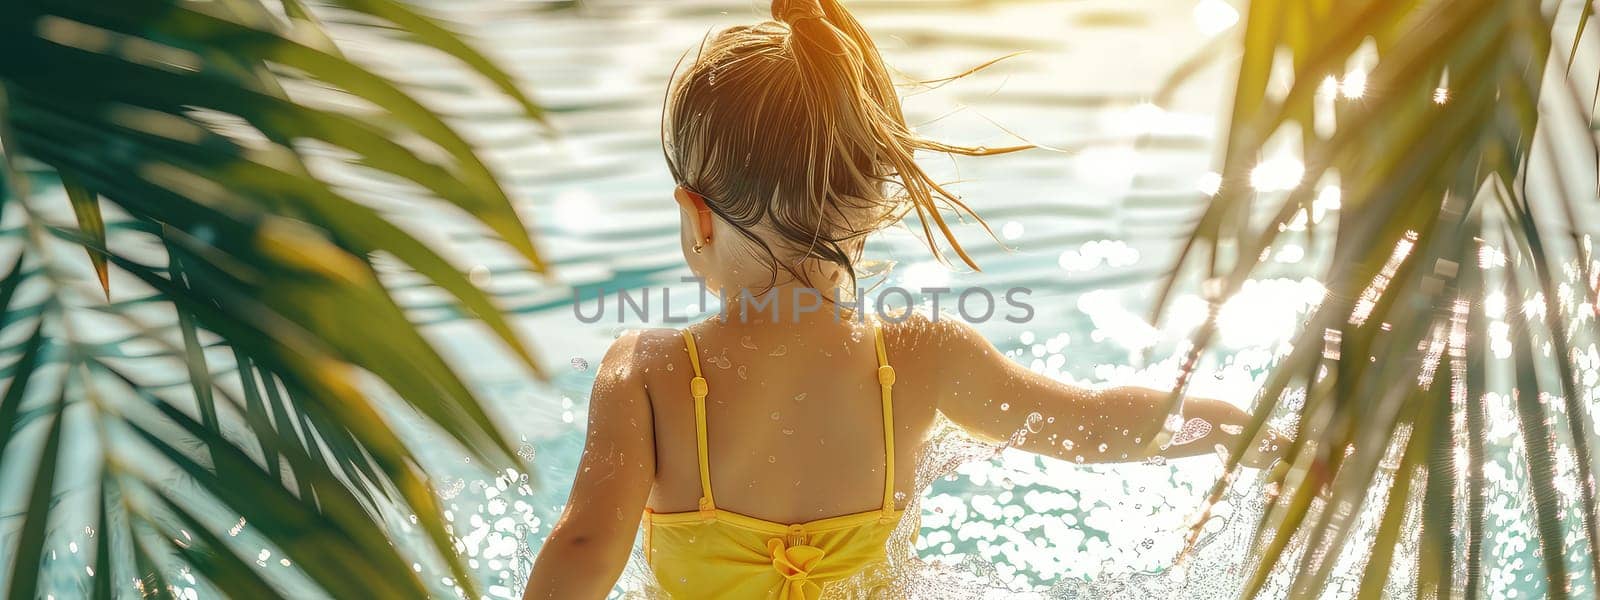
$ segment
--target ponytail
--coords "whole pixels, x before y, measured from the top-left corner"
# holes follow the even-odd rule
[[[1032,147],[976,148],[939,143],[916,136],[906,123],[897,94],[877,47],[863,27],[837,0],[774,0],[771,9],[775,23],[733,28],[719,35],[670,89],[663,127],[668,163],[678,181],[705,196],[711,209],[797,277],[801,259],[816,258],[839,264],[854,276],[854,256],[842,246],[916,212],[929,248],[941,262],[946,261],[939,237],[971,268],[979,267],[954,237],[941,210],[969,215],[989,230],[982,218],[920,168],[913,156],[917,149],[964,155],[998,154]],[[776,234],[783,247],[776,251],[751,229],[759,227]]]

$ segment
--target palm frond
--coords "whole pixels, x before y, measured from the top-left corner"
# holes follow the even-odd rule
[[[1253,598],[1281,575],[1291,597],[1320,593],[1332,575],[1333,561],[1352,542],[1372,545],[1358,596],[1384,597],[1396,544],[1415,547],[1411,570],[1422,597],[1478,597],[1486,593],[1485,573],[1495,564],[1487,539],[1485,463],[1493,461],[1486,404],[1492,392],[1510,393],[1524,443],[1539,545],[1539,592],[1556,599],[1588,594],[1599,570],[1591,395],[1574,357],[1596,339],[1594,262],[1589,252],[1597,150],[1586,92],[1593,77],[1571,72],[1592,7],[1575,3],[1573,40],[1554,43],[1565,29],[1560,6],[1471,0],[1463,2],[1270,0],[1250,3],[1218,192],[1204,210],[1159,298],[1165,299],[1190,270],[1199,270],[1226,300],[1254,274],[1261,256],[1288,235],[1290,221],[1311,213],[1313,199],[1330,189],[1342,200],[1324,276],[1328,294],[1266,380],[1247,439],[1262,432],[1287,389],[1306,389],[1283,493],[1259,523],[1257,564],[1240,595]],[[1297,146],[1305,169],[1297,186],[1282,194],[1253,190],[1251,176],[1271,147]],[[1210,496],[1217,501],[1234,479],[1242,444]],[[1210,320],[1199,328],[1189,366],[1217,332]],[[1380,515],[1375,530],[1353,531],[1364,509]],[[1388,486],[1381,506],[1365,506],[1374,486]],[[1489,314],[1486,299],[1505,297],[1504,314]],[[1390,448],[1401,448],[1394,465],[1383,461]],[[1276,72],[1290,74],[1283,86],[1271,85]],[[1498,343],[1491,322],[1510,339]]]
[[[490,329],[536,375],[534,355],[493,301],[458,268],[387,216],[316,174],[333,159],[340,168],[395,176],[494,234],[538,272],[544,264],[506,191],[464,137],[395,82],[344,56],[319,24],[318,7],[285,1],[278,12],[255,0],[221,2],[26,0],[0,5],[0,146],[6,167],[0,196],[19,254],[0,283],[0,334],[30,326],[26,341],[8,349],[10,382],[0,400],[0,466],[15,461],[26,430],[49,424],[7,586],[15,598],[50,592],[40,555],[60,514],[57,494],[98,494],[92,594],[109,598],[131,580],[141,595],[174,596],[178,565],[229,597],[295,597],[304,584],[332,597],[425,597],[439,593],[440,578],[424,578],[412,564],[441,564],[448,572],[443,591],[477,597],[478,582],[457,552],[420,461],[387,416],[402,406],[445,434],[482,465],[515,465],[514,454],[480,402],[380,280],[382,270],[409,269],[441,289]],[[381,18],[418,43],[452,56],[514,102],[526,119],[542,121],[542,110],[492,61],[419,10],[391,0],[327,0],[326,5]],[[67,446],[98,448],[91,462],[69,468],[97,470],[93,490],[59,490],[53,478]],[[253,561],[245,537],[282,556],[295,575],[287,579]],[[413,514],[422,532],[420,548],[399,544],[389,519]],[[66,251],[88,253],[89,279]],[[126,343],[157,350],[136,357],[120,350]],[[85,419],[87,427],[61,427],[66,415]],[[174,475],[197,493],[171,488]],[[108,344],[103,326],[120,333]]]

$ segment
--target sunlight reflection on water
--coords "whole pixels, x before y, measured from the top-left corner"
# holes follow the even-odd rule
[[[874,241],[868,254],[899,262],[886,283],[912,289],[958,285],[1034,287],[1041,312],[1033,323],[984,327],[1000,346],[1032,369],[1071,381],[1160,385],[1177,374],[1172,360],[1132,367],[1137,351],[1169,355],[1206,310],[1197,296],[1184,295],[1159,329],[1147,322],[1149,274],[1171,253],[1170,240],[1145,236],[1123,224],[1171,224],[1172,233],[1202,199],[1191,183],[1204,169],[1215,124],[1213,94],[1165,110],[1139,100],[1188,51],[1238,18],[1225,3],[1184,1],[1134,7],[1025,3],[953,4],[915,9],[900,3],[860,6],[857,13],[880,38],[890,64],[916,77],[935,76],[1015,49],[1033,51],[971,79],[911,96],[906,109],[922,133],[972,143],[1003,139],[991,120],[1046,146],[1065,147],[1098,139],[1072,155],[1041,153],[987,161],[930,161],[964,182],[962,190],[1015,253],[1000,252],[972,226],[960,231],[985,268],[983,274],[956,273],[928,259],[912,236],[893,232]],[[923,560],[894,564],[904,592],[923,597],[1010,597],[1029,588],[1049,597],[1129,597],[1130,591],[1225,589],[1229,579],[1210,576],[1193,585],[1171,575],[1172,562],[1205,493],[1220,472],[1220,461],[1206,457],[1153,465],[1087,467],[966,441],[951,433],[922,465],[921,526],[915,543],[906,535],[900,544]],[[596,180],[557,187],[534,184],[529,194],[555,194],[547,209],[535,202],[535,218],[556,237],[552,246],[593,244],[594,253],[572,255],[582,269],[631,263],[627,246],[607,242],[621,222],[649,228],[629,242],[676,253],[676,217],[666,201],[624,199],[651,194],[639,186],[661,178],[655,166],[625,183],[614,173],[594,173]],[[1315,282],[1275,278],[1253,284],[1224,310],[1227,354],[1207,360],[1218,375],[1198,384],[1196,391],[1246,402],[1268,358],[1314,302]],[[588,373],[559,381],[555,404],[526,430],[538,450],[538,486],[529,505],[537,516],[525,533],[534,550],[559,510],[581,442],[581,430],[548,426],[581,410]],[[652,166],[653,100],[641,102],[636,119],[591,128],[581,112],[557,117],[579,128],[569,145],[594,149],[605,139],[641,138],[625,148]],[[1158,56],[1140,49],[1142,66],[1107,75],[1083,52],[1105,39],[1129,48],[1140,35],[1167,35],[1175,41]],[[654,10],[623,13],[629,18],[700,32],[710,25],[700,15]],[[468,555],[481,559],[498,529],[483,503],[470,522]],[[1248,493],[1215,510],[1205,529],[1212,536],[1241,535],[1223,524],[1256,494]],[[673,255],[642,282],[614,281],[611,285],[647,285],[682,273]],[[985,28],[956,25],[972,18],[1008,24],[1009,37],[975,38]],[[635,564],[623,585],[648,596],[648,573]],[[588,83],[618,93],[649,87],[608,77]],[[592,362],[611,336],[607,333],[573,353]],[[1171,198],[1147,207],[1122,201],[1130,194]],[[500,579],[512,591],[527,565],[517,564]],[[538,18],[544,27],[561,27],[570,16],[555,12]],[[1135,147],[1132,139],[1143,134],[1160,141],[1158,149]],[[1052,39],[1063,26],[1077,37],[1064,45]],[[480,498],[465,492],[452,500],[465,509]],[[1202,561],[1226,561],[1237,552],[1212,552]],[[585,86],[562,90],[563,97],[582,98]],[[748,20],[741,4],[725,22]],[[666,75],[645,73],[652,83]]]
[[[1239,20],[1238,10],[1223,0],[1156,0],[1140,3],[996,1],[860,2],[859,15],[880,38],[889,62],[914,78],[941,76],[1019,49],[1029,53],[936,91],[908,90],[907,112],[922,133],[968,143],[1004,143],[998,124],[1044,146],[1083,149],[1073,153],[1038,152],[979,161],[928,161],[951,178],[1013,251],[1001,250],[972,225],[959,232],[986,270],[955,273],[931,261],[912,235],[893,230],[872,241],[868,255],[899,263],[887,280],[908,288],[960,285],[1034,288],[1039,313],[1030,324],[988,323],[982,328],[1014,361],[1068,382],[1165,386],[1177,377],[1176,353],[1212,307],[1201,294],[1179,293],[1159,323],[1149,322],[1151,290],[1195,212],[1224,182],[1210,169],[1221,77],[1208,70],[1167,110],[1147,103],[1166,71]],[[750,21],[758,14],[751,2],[593,1],[580,4],[473,0],[436,7],[512,67],[552,111],[557,138],[546,139],[496,116],[497,104],[437,57],[397,54],[381,35],[365,34],[350,49],[424,88],[420,95],[457,116],[464,133],[486,146],[557,267],[554,280],[535,280],[494,244],[455,215],[406,213],[406,192],[358,179],[367,193],[429,236],[518,317],[558,375],[550,385],[531,385],[451,310],[429,305],[426,290],[406,303],[419,318],[438,323],[436,336],[518,438],[523,467],[490,474],[463,460],[443,438],[400,418],[411,439],[423,439],[453,536],[492,598],[517,598],[534,554],[563,507],[581,448],[586,398],[598,359],[623,324],[578,325],[569,311],[573,296],[606,287],[682,286],[676,216],[656,137],[660,95],[673,61],[711,27]],[[1244,578],[1250,531],[1266,500],[1252,474],[1247,472],[1201,525],[1202,545],[1185,563],[1173,563],[1222,464],[1212,456],[1141,465],[1084,466],[978,443],[948,431],[931,445],[918,468],[920,528],[897,536],[896,591],[920,597],[1223,598]],[[1205,356],[1191,392],[1247,405],[1270,365],[1327,290],[1307,274],[1321,265],[1323,246],[1290,242],[1273,249],[1271,268],[1218,308],[1219,348]],[[1497,453],[1484,474],[1491,491],[1492,552],[1507,565],[1488,574],[1497,598],[1536,591],[1522,569],[1532,535],[1511,398],[1489,395],[1489,435]],[[1262,191],[1282,191],[1300,183],[1305,166],[1286,153],[1272,157],[1252,171],[1250,184]],[[1489,296],[1494,355],[1509,355],[1504,312],[1544,306]],[[1341,188],[1324,185],[1294,231],[1338,217]],[[1344,555],[1325,597],[1349,597],[1360,578],[1362,558]],[[1328,82],[1328,95],[1359,96],[1366,92],[1363,70]],[[66,534],[58,555],[82,560],[93,530]],[[635,563],[617,591],[648,595],[648,575]],[[442,593],[455,586],[438,564],[413,564]],[[264,548],[257,563],[291,578],[292,565]],[[1587,384],[1593,384],[1600,357],[1591,346],[1580,359]],[[389,515],[392,528],[416,536],[415,515]],[[255,534],[242,519],[226,533],[251,541]],[[1506,257],[1489,247],[1484,265],[1505,264]],[[1376,517],[1365,512],[1354,522],[1370,527]],[[1557,468],[1570,477],[1570,459]]]
[[[1175,63],[1239,19],[1236,10],[1219,0],[1153,2],[1133,8],[1106,4],[954,3],[913,9],[911,3],[862,4],[857,13],[880,38],[889,62],[914,77],[936,76],[1018,49],[1031,53],[935,91],[914,90],[906,109],[921,133],[974,144],[1005,139],[996,122],[1044,146],[1084,148],[1071,154],[1035,153],[985,161],[930,161],[953,177],[1014,252],[1001,252],[971,225],[959,232],[985,267],[984,273],[955,273],[928,259],[914,237],[897,231],[874,240],[868,254],[898,262],[887,283],[909,288],[967,285],[1032,287],[1040,313],[1032,324],[988,324],[984,330],[1015,359],[1056,378],[1087,383],[1166,385],[1177,375],[1172,359],[1138,367],[1140,353],[1169,357],[1209,309],[1198,295],[1181,295],[1161,325],[1148,323],[1148,286],[1202,198],[1191,183],[1205,171],[1215,123],[1215,94],[1204,90],[1165,110],[1142,101]],[[900,593],[921,597],[1013,597],[1029,589],[1041,597],[1221,597],[1238,580],[1245,536],[1263,497],[1248,481],[1211,513],[1201,554],[1175,571],[1173,561],[1221,464],[1211,456],[1153,465],[1087,467],[973,442],[949,432],[931,447],[919,471],[922,522],[914,543],[907,528],[897,544],[920,559],[892,563]],[[597,3],[579,11],[542,14],[523,23],[565,38],[516,52],[532,56],[580,55],[612,64],[581,76],[528,73],[536,88],[577,110],[555,116],[570,158],[557,153],[548,164],[512,167],[528,174],[522,189],[562,273],[575,274],[593,284],[626,287],[671,281],[684,272],[677,258],[676,213],[659,192],[666,184],[655,145],[655,111],[667,68],[648,48],[665,48],[670,58],[715,24],[748,21],[752,9],[742,4],[679,12],[656,5]],[[581,413],[592,373],[568,370],[552,390],[504,384],[518,427],[538,450],[533,488],[502,477],[449,482],[455,530],[474,566],[498,583],[491,595],[514,594],[549,524],[559,514],[582,441]],[[1208,356],[1193,392],[1247,403],[1264,369],[1323,291],[1314,280],[1285,275],[1251,282],[1220,310],[1223,352]],[[542,311],[528,317],[568,339],[574,360],[596,361],[616,327],[575,328]],[[1284,189],[1299,181],[1298,162],[1287,156],[1259,168],[1261,189]],[[621,587],[649,596],[649,574],[636,563]],[[1110,45],[1135,62],[1113,69],[1092,58]],[[629,39],[615,51],[585,46],[587,38]],[[1201,76],[1196,89],[1218,89],[1216,72]],[[517,38],[509,25],[496,29],[495,39]],[[1140,134],[1158,141],[1153,148],[1134,145]],[[526,540],[512,557],[506,539]],[[1165,46],[1137,43],[1156,36],[1169,40]],[[558,170],[564,163],[578,171],[569,179]]]

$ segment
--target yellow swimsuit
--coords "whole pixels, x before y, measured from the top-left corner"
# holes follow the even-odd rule
[[[697,511],[660,514],[648,511],[643,522],[645,553],[662,589],[674,598],[815,600],[821,596],[822,584],[852,576],[869,566],[886,560],[886,544],[901,515],[894,501],[894,451],[891,389],[896,375],[887,360],[881,329],[874,325],[881,397],[886,469],[881,509],[790,525],[773,522],[717,508],[712,493],[707,449],[705,401],[708,385],[702,375],[693,333],[682,331],[695,375],[690,384],[695,407],[698,466],[702,493]]]

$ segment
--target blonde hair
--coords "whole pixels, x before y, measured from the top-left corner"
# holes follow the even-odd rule
[[[798,279],[806,280],[797,267],[808,257],[836,263],[854,278],[857,255],[845,246],[916,211],[931,252],[943,262],[940,236],[969,267],[978,268],[950,231],[941,210],[967,214],[982,224],[982,218],[919,167],[912,156],[917,149],[965,155],[983,155],[1020,150],[1030,145],[989,149],[946,144],[918,137],[906,124],[898,95],[874,43],[856,19],[835,0],[774,0],[771,21],[727,29],[710,40],[669,88],[663,115],[663,144],[669,168],[678,183],[703,196],[711,210]],[[755,231],[774,233],[775,247]]]

